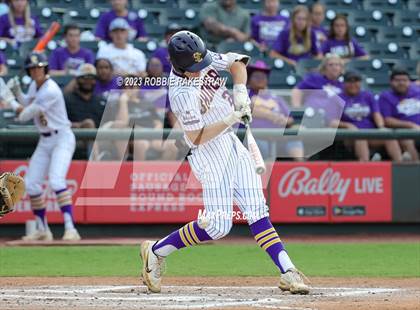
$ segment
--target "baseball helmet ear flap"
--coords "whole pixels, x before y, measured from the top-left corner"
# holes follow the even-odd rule
[[[45,54],[43,53],[36,52],[32,52],[30,53],[29,53],[25,60],[24,65],[26,72],[29,76],[29,69],[31,68],[40,67],[44,67],[44,71],[47,75],[49,70],[48,65],[48,60]]]

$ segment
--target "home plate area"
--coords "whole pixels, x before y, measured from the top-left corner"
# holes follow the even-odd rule
[[[236,309],[259,308],[308,310],[317,309],[316,302],[325,302],[341,300],[341,303],[353,300],[368,301],[372,295],[391,298],[395,294],[404,290],[399,288],[365,288],[343,287],[315,287],[309,295],[293,295],[287,292],[282,292],[276,287],[240,286],[165,286],[160,294],[148,294],[145,286],[39,286],[35,287],[24,286],[20,287],[3,287],[0,291],[0,308],[15,309],[43,309],[47,308],[64,309],[70,308],[75,309],[85,308],[118,309],[214,309],[232,308]]]

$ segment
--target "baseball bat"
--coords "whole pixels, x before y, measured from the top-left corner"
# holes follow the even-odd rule
[[[59,30],[60,28],[60,24],[57,22],[53,22],[49,28],[45,33],[40,39],[37,43],[35,47],[33,49],[34,52],[43,52],[45,49],[47,45],[53,38]]]
[[[257,174],[261,175],[266,172],[266,168],[265,163],[258,146],[253,135],[249,125],[249,120],[246,116],[246,118],[244,118],[244,122],[246,130],[246,138],[248,150],[250,154],[255,166],[255,170]]]

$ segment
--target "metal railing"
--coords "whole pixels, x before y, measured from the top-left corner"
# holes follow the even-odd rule
[[[335,140],[375,139],[385,140],[390,139],[409,139],[420,140],[420,130],[402,129],[368,129],[354,130],[340,129],[336,130],[327,128],[323,129],[284,129],[256,129],[252,130],[254,137],[264,139],[277,139],[289,137],[308,139],[322,136],[323,135],[335,135]],[[183,134],[181,130],[161,129],[137,129],[73,129],[77,140],[127,140],[127,137],[139,139],[158,139],[170,137],[172,139],[182,138]],[[0,141],[25,141],[38,139],[39,133],[32,127],[30,128],[0,129]],[[243,129],[238,129],[239,136],[243,136],[245,132]]]

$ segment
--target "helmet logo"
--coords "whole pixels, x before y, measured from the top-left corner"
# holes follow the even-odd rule
[[[31,62],[33,63],[37,63],[38,62],[38,58],[37,55],[32,55],[31,58]]]
[[[198,63],[202,61],[203,60],[202,55],[200,52],[195,52],[193,55],[194,61]]]

